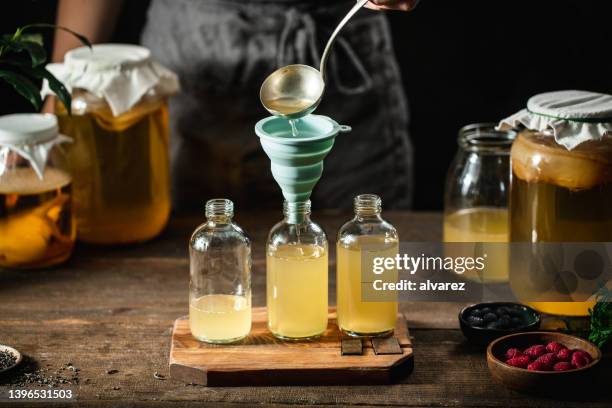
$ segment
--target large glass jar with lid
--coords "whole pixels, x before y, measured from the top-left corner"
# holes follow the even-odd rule
[[[63,64],[51,64],[47,67],[71,90],[73,100],[71,116],[59,102],[56,109],[61,132],[73,138],[75,142],[67,149],[70,169],[74,177],[74,193],[79,239],[87,242],[106,244],[122,244],[147,240],[158,235],[167,223],[170,209],[168,96],[179,90],[175,75],[152,61],[149,50],[134,45],[102,44],[70,50],[65,56]]]
[[[73,250],[76,232],[72,209],[72,199],[71,192],[72,178],[67,170],[66,159],[63,150],[71,139],[59,134],[56,117],[50,114],[14,114],[0,117],[0,268],[39,268],[58,264],[68,259]]]
[[[512,178],[510,208],[510,239],[514,242],[552,243],[567,242],[612,242],[612,96],[584,91],[561,91],[537,95],[528,100],[526,109],[502,121],[501,126],[523,128],[513,145],[511,154],[512,168]],[[558,315],[575,316],[586,316],[593,303],[584,299],[586,293],[574,293],[570,291],[562,302],[532,302],[533,306],[544,312]],[[547,282],[551,287],[565,274],[573,275],[576,281],[586,278],[576,271],[551,268],[548,279],[539,278],[532,283],[540,285]],[[532,251],[541,251],[541,247],[535,246]],[[590,275],[595,281],[601,277]]]
[[[267,292],[268,326],[273,335],[279,338],[289,340],[303,340],[318,337],[326,330],[328,322],[328,244],[325,232],[320,226],[311,220],[311,204],[310,200],[303,202],[284,202],[284,219],[273,227],[268,236],[266,265],[267,275]]]

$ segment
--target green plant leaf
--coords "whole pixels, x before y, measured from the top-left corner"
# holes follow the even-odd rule
[[[56,30],[61,30],[69,33],[79,39],[82,43],[92,49],[92,45],[89,40],[85,36],[78,33],[66,27],[61,26],[57,26],[53,24],[41,23],[36,24],[30,24],[25,26],[21,28],[19,34],[21,34],[24,32],[33,28],[50,28]]]
[[[50,72],[46,68],[42,67],[37,67],[32,69],[33,75],[38,78],[42,78],[47,80],[50,88],[53,91],[64,106],[69,114],[71,114],[71,94],[63,84]]]
[[[12,85],[15,90],[29,101],[33,105],[36,110],[40,110],[42,105],[42,101],[38,87],[27,77],[18,73],[11,71],[0,69],[0,78],[4,79],[8,83]]]
[[[47,56],[44,47],[37,43],[32,41],[17,39],[11,39],[4,37],[0,39],[0,46],[2,46],[4,50],[10,50],[16,52],[27,52],[30,57],[33,68],[34,67],[44,64],[46,60]]]

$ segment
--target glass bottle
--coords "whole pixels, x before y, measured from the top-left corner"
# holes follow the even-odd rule
[[[394,257],[398,254],[399,246],[398,234],[395,228],[381,217],[382,201],[377,195],[369,194],[355,196],[354,203],[355,217],[341,227],[338,233],[337,242],[337,315],[339,328],[345,333],[352,336],[383,336],[392,333],[395,327],[398,309],[397,301],[362,301],[362,289],[370,282],[363,282],[362,275],[362,268],[368,268],[376,257]],[[385,272],[385,276],[380,276],[386,281],[397,281],[397,270],[390,270]]]
[[[63,149],[70,139],[58,133],[57,119],[52,114],[14,114],[0,117],[0,267],[15,268],[38,268],[59,264],[69,258],[73,250],[76,233],[76,228],[72,208],[72,177],[67,170],[65,153]]]
[[[190,255],[190,294],[189,299],[190,311],[189,315],[191,332],[198,340],[210,343],[228,343],[237,341],[247,336],[251,328],[251,243],[245,233],[233,220],[234,210],[232,201],[225,199],[211,199],[206,204],[206,222],[197,228],[190,239],[189,251]]]
[[[514,132],[507,130],[496,130],[494,124],[481,123],[465,126],[459,132],[458,143],[459,149],[450,167],[446,182],[443,235],[444,242],[508,243],[508,207],[510,184],[510,150],[515,136]],[[504,245],[485,245],[483,249],[501,263],[487,271],[487,276],[480,277],[465,275],[466,278],[478,279],[488,283],[508,282],[508,248]]]
[[[309,200],[305,202],[291,203],[284,201],[284,220],[274,226],[270,232],[267,243],[267,292],[268,326],[273,335],[281,339],[300,340],[310,339],[319,336],[326,330],[328,321],[328,244],[326,236],[322,228],[310,219],[311,205]]]
[[[167,223],[171,208],[170,185],[169,133],[168,98],[170,93],[167,86],[151,85],[153,72],[166,72],[152,63],[148,48],[133,45],[95,44],[92,51],[86,47],[70,50],[65,57],[62,71],[68,75],[60,77],[71,87],[72,101],[71,115],[58,100],[55,107],[61,132],[75,140],[67,149],[70,169],[74,177],[74,198],[79,240],[96,244],[125,244],[149,240],[158,235]],[[126,93],[125,88],[136,88],[150,86],[142,90],[135,100],[120,99],[121,104],[131,104],[120,112],[116,112],[118,101],[109,102],[110,95]],[[112,77],[117,89],[109,93],[104,86]],[[118,84],[132,77],[134,82]]]

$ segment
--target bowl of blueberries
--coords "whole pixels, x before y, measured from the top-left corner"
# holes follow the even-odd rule
[[[539,313],[530,307],[518,303],[506,302],[488,302],[473,305],[466,307],[459,312],[459,321],[462,332],[468,340],[474,343],[485,345],[497,338],[513,333],[532,331],[539,329],[541,321],[541,317]]]

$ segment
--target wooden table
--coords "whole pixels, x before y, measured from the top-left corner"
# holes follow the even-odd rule
[[[359,405],[512,407],[535,406],[563,407],[576,406],[577,402],[568,402],[525,396],[491,383],[483,353],[467,346],[458,327],[456,315],[461,305],[446,303],[403,303],[400,308],[408,320],[415,347],[415,368],[413,373],[400,384],[387,386],[265,387],[216,388],[187,385],[168,378],[168,358],[171,326],[176,318],[188,312],[188,271],[187,244],[190,233],[204,217],[175,217],[161,238],[142,245],[120,248],[79,246],[70,263],[54,269],[41,271],[0,271],[0,344],[12,345],[35,359],[43,366],[58,368],[70,361],[80,369],[81,384],[74,388],[82,405],[103,406],[125,406],[129,400],[132,406],[194,406],[206,402],[221,405],[249,406],[262,403],[284,405]],[[264,248],[267,232],[280,217],[280,212],[239,213],[236,219],[252,237],[254,258],[254,306],[265,305],[265,265]],[[386,216],[397,228],[403,241],[435,241],[441,238],[441,215],[432,213],[387,212]],[[336,230],[350,215],[337,212],[315,212],[314,217],[327,232],[333,249]],[[612,390],[579,406],[612,407]],[[165,380],[153,378],[155,372],[166,376]],[[330,301],[334,302],[335,292],[330,289]],[[332,250],[330,271],[335,268]],[[108,370],[119,370],[114,374],[108,374]],[[333,272],[329,284],[334,285]],[[0,392],[9,388],[0,385]]]

